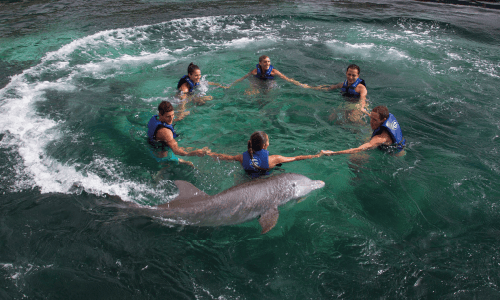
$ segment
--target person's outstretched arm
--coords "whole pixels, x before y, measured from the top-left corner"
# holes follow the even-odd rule
[[[365,86],[361,84],[360,83],[356,89],[358,93],[359,91],[360,97],[360,98],[358,106],[361,111],[368,114],[368,113],[365,108],[366,106],[366,102],[367,90]]]
[[[279,155],[273,155],[269,156],[269,168],[272,168],[281,163],[285,163],[302,160],[316,158],[322,156],[323,154],[321,151],[320,153],[313,155],[301,155],[293,157],[287,157]]]
[[[256,75],[257,73],[256,69],[255,69],[251,71],[244,76],[238,79],[228,86],[226,87],[228,88],[241,81],[247,78],[252,75]]]
[[[392,139],[390,137],[387,133],[382,133],[384,134],[377,135],[373,137],[370,141],[356,148],[347,149],[347,150],[338,151],[322,150],[321,153],[328,156],[332,155],[345,154],[351,154],[361,152],[367,150],[373,149],[383,144],[392,143]]]
[[[272,77],[273,76],[277,76],[281,78],[298,86],[300,86],[306,88],[310,88],[307,84],[303,84],[299,82],[294,79],[286,77],[286,76],[277,70],[275,69],[274,68],[271,72]]]
[[[212,82],[207,82],[207,84],[216,86],[222,88],[226,89],[230,87],[231,86],[226,86],[218,83]]]
[[[211,152],[208,155],[214,158],[217,158],[222,160],[237,161],[241,163],[243,162],[243,156],[242,154],[234,155],[235,156],[231,155],[223,154]]]
[[[327,91],[340,88],[343,86],[343,82],[333,85],[322,85],[314,87],[309,86],[307,87],[316,90],[322,90]]]
[[[156,135],[156,139],[159,141],[164,141],[172,150],[176,155],[185,156],[200,156],[200,157],[210,153],[210,149],[207,147],[201,148],[203,149],[198,149],[191,151],[186,151],[186,149],[179,147],[177,142],[173,137],[172,131],[166,128],[162,128],[157,131]]]

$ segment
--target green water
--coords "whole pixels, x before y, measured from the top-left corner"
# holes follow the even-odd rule
[[[333,298],[360,299],[497,299],[500,295],[499,159],[500,31],[499,10],[408,1],[315,1],[311,2],[255,1],[100,1],[89,3],[65,1],[10,2],[0,3],[0,187],[0,298],[10,299],[164,299],[328,299]],[[104,195],[116,195],[127,201],[151,205],[166,203],[176,196],[175,180],[187,180],[211,196],[248,179],[238,164],[205,157],[188,157],[195,167],[161,165],[152,158],[146,140],[146,124],[163,99],[179,105],[174,88],[191,61],[200,66],[204,81],[229,84],[249,72],[265,53],[275,68],[289,77],[310,85],[335,84],[344,80],[347,64],[358,64],[367,83],[369,106],[386,105],[399,121],[408,144],[406,157],[397,158],[374,149],[364,155],[323,157],[285,164],[278,172],[295,172],[327,184],[298,204],[282,207],[276,228],[262,236],[257,220],[235,226],[207,227],[185,226],[120,210],[117,201]],[[196,93],[214,97],[204,105],[187,104],[190,115],[176,124],[180,147],[209,147],[212,151],[234,155],[245,151],[250,133],[263,129],[270,137],[269,153],[291,156],[358,147],[372,134],[367,120],[357,125],[345,119],[346,102],[338,92],[310,91],[277,78],[273,88],[261,88],[257,94],[247,95],[254,85],[247,79],[225,90],[202,84]]]

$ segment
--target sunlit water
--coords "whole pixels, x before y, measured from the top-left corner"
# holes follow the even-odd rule
[[[0,4],[0,147],[2,167],[0,173],[0,298],[63,298],[171,298],[226,299],[413,298],[494,299],[500,297],[499,157],[500,11],[479,8],[404,1],[377,2],[347,1],[302,2],[162,1],[78,3],[49,1],[32,3],[13,2]],[[160,165],[151,155],[146,140],[146,124],[163,99],[179,105],[174,88],[191,61],[200,66],[204,80],[228,85],[250,71],[264,53],[284,75],[310,85],[334,84],[343,81],[347,64],[358,64],[367,83],[369,106],[386,105],[398,119],[408,143],[407,155],[399,159],[374,149],[364,155],[324,157],[285,164],[274,173],[293,172],[326,182],[326,186],[298,204],[282,207],[277,227],[262,236],[257,220],[236,226],[209,227],[183,226],[121,210],[110,194],[130,202],[152,205],[168,202],[178,194],[173,180],[186,180],[211,195],[248,180],[238,163],[189,156],[195,167]],[[291,156],[357,147],[371,136],[367,118],[359,125],[346,120],[348,105],[337,91],[328,92],[304,89],[278,78],[273,86],[250,95],[253,81],[245,80],[226,90],[203,84],[196,93],[214,97],[204,105],[187,104],[190,115],[176,124],[181,147],[210,147],[213,152],[236,154],[246,151],[246,142],[253,131],[262,130],[270,135],[270,153]]]

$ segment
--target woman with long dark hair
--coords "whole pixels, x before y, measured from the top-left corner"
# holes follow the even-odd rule
[[[310,159],[322,156],[322,152],[315,155],[303,155],[292,157],[287,157],[279,155],[269,155],[269,151],[267,149],[269,145],[269,139],[267,134],[262,131],[256,131],[251,136],[248,142],[248,149],[244,153],[232,156],[232,155],[213,153],[208,153],[207,155],[224,160],[232,160],[240,162],[247,173],[252,176],[253,179],[263,175],[269,175],[269,171],[279,164],[301,160]]]
[[[183,76],[179,81],[177,85],[177,89],[179,92],[179,97],[182,99],[186,98],[189,95],[191,95],[196,87],[199,86],[201,78],[201,71],[198,66],[191,62],[188,67],[187,72],[188,74]],[[212,96],[203,96],[198,98],[202,101],[212,100]],[[207,84],[221,87],[226,88],[220,84],[212,82],[207,82]]]

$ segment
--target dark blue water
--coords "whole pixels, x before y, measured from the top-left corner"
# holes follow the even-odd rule
[[[407,299],[496,299],[500,297],[499,145],[500,11],[481,7],[412,1],[101,1],[6,1],[0,3],[0,256],[0,299],[258,299]],[[229,84],[249,72],[264,53],[284,75],[310,85],[334,84],[343,81],[346,66],[354,62],[362,68],[361,77],[367,81],[369,106],[386,105],[399,121],[408,142],[406,157],[397,158],[374,149],[362,155],[324,157],[282,165],[283,172],[296,172],[326,183],[324,188],[309,195],[303,202],[282,206],[276,227],[263,236],[256,220],[239,225],[214,227],[182,226],[120,208],[124,202],[154,205],[168,202],[177,195],[174,180],[187,180],[211,196],[248,179],[236,162],[221,162],[208,157],[189,157],[195,167],[179,165],[166,168],[151,157],[146,141],[146,123],[162,99],[179,105],[174,88],[192,60],[201,67],[203,80]],[[291,156],[358,147],[372,134],[367,119],[355,124],[344,118],[349,106],[338,93],[304,89],[279,79],[273,88],[251,95],[252,83],[244,80],[226,91],[203,84],[197,93],[214,97],[204,105],[187,104],[191,114],[175,126],[183,134],[178,144],[233,155],[244,151],[249,134],[260,129],[270,134],[270,153]]]

